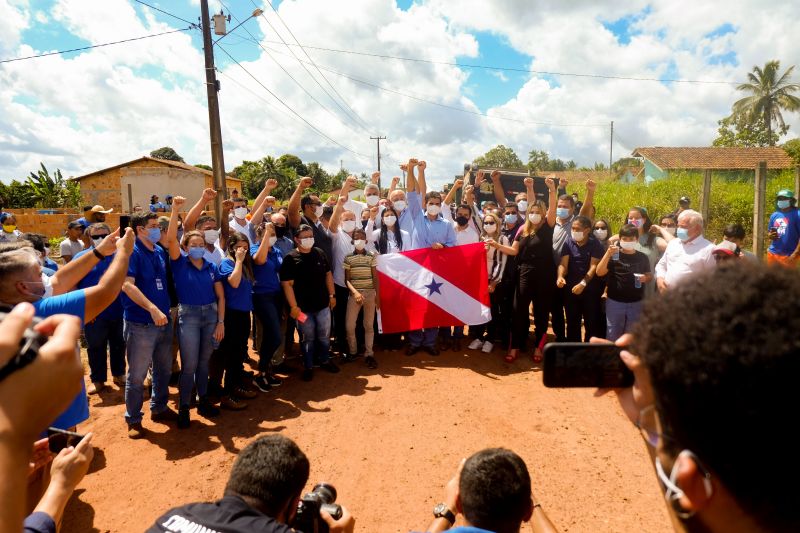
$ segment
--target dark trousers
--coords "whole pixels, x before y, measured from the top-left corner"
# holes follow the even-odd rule
[[[247,343],[249,339],[251,323],[250,318],[250,312],[242,311],[226,308],[225,315],[225,335],[217,350],[212,354],[209,366],[209,391],[216,394],[221,388],[223,373],[225,376],[223,393],[229,395],[240,386],[243,372],[243,364],[247,354]]]
[[[125,353],[126,348],[123,333],[123,319],[112,320],[100,318],[96,319],[84,325],[84,332],[87,343],[87,352],[90,369],[90,381],[104,383],[107,379],[107,370],[106,359],[108,354],[112,376],[124,376],[126,368]]]
[[[469,326],[470,336],[474,338],[488,341],[493,343],[497,341],[498,337],[499,328],[504,319],[501,308],[501,304],[503,300],[503,295],[500,290],[500,285],[498,285],[493,293],[490,293],[490,302],[492,319],[487,323],[473,326]],[[486,336],[484,340],[484,333]]]
[[[588,342],[589,338],[594,335],[597,329],[599,300],[600,294],[591,288],[587,288],[581,295],[573,295],[570,289],[566,294],[565,305],[567,324],[566,340],[569,342],[582,342],[581,328],[583,320],[585,327],[585,337],[583,341]]]
[[[258,368],[260,372],[270,372],[272,359],[282,340],[281,331],[281,315],[283,303],[282,293],[278,292],[273,294],[253,294],[253,313],[261,324],[262,331],[261,338],[261,343],[259,347],[259,359]]]
[[[347,353],[348,349],[346,330],[346,322],[347,302],[351,292],[347,288],[334,284],[336,301],[336,307],[332,310],[333,326],[333,330],[336,349],[341,353]]]
[[[563,342],[566,340],[565,327],[565,298],[570,289],[566,287],[560,288],[555,287],[555,281],[551,304],[551,320],[553,332],[556,338],[556,342]]]
[[[530,325],[529,314],[529,307],[533,302],[534,312],[534,347],[538,345],[547,332],[548,318],[552,305],[552,301],[555,288],[555,273],[551,271],[545,272],[539,272],[535,270],[526,270],[519,273],[515,298],[511,348],[524,350],[528,337]]]

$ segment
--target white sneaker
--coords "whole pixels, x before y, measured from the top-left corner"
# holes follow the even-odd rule
[[[468,345],[468,349],[473,350],[479,350],[483,346],[483,342],[479,339],[475,339]]]
[[[493,345],[491,342],[487,341],[483,344],[482,351],[484,353],[491,353],[493,349]]]

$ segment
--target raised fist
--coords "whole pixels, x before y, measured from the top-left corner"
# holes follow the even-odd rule
[[[186,198],[181,196],[174,196],[173,199],[172,205],[174,210],[179,210],[180,207],[186,203]]]
[[[417,166],[420,170],[424,171],[426,169],[427,165],[426,161],[423,160],[418,162]]]
[[[374,172],[371,174],[372,183],[377,184],[378,181],[381,175],[382,174],[378,171]]]
[[[501,176],[501,172],[498,170],[493,170],[490,175],[491,178],[494,179],[499,179]]]
[[[463,187],[464,183],[464,180],[460,178],[458,179],[456,179],[454,183],[454,187],[455,189],[459,189]]]
[[[534,186],[533,185],[533,178],[529,177],[525,177],[527,178],[524,178],[524,184],[526,187],[526,188]]]
[[[298,188],[301,190],[305,190],[312,186],[313,182],[312,178],[308,177],[305,177],[301,178],[298,184]]]
[[[231,199],[227,199],[222,202],[222,205],[223,211],[229,211],[234,208],[233,207],[233,200]]]
[[[554,190],[555,188],[555,184],[554,180],[550,177],[548,177],[545,179],[545,183],[549,190]]]
[[[594,192],[596,189],[596,183],[593,179],[588,179],[586,182],[586,187],[588,192]]]
[[[267,180],[266,180],[264,188],[268,191],[270,191],[274,189],[278,186],[278,181],[275,179],[269,179]]]
[[[207,202],[209,202],[214,199],[215,199],[218,194],[217,191],[212,188],[205,188],[202,194],[202,199]],[[173,202],[174,204],[174,200],[173,198]]]

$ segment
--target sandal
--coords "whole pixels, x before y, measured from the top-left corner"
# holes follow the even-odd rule
[[[532,356],[533,363],[536,364],[541,364],[543,360],[543,357],[542,352],[538,347],[534,352]]]
[[[511,349],[504,359],[506,362],[511,363],[515,361],[518,357],[518,350],[516,349]]]

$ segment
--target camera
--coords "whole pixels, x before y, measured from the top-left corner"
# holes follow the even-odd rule
[[[42,320],[35,317],[30,327],[27,328],[23,336],[20,340],[17,352],[4,366],[0,367],[0,382],[15,371],[23,368],[34,361],[37,355],[41,346],[47,342],[47,338],[35,331],[34,327]],[[0,321],[4,320],[7,314],[13,308],[6,306],[0,306]]]
[[[298,503],[297,511],[291,526],[297,530],[304,533],[328,533],[329,529],[328,525],[320,516],[320,510],[326,510],[336,521],[342,517],[342,509],[340,505],[333,503],[336,501],[337,493],[335,487],[326,483],[319,483],[313,487],[312,492],[305,494]]]

